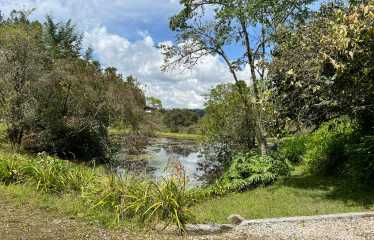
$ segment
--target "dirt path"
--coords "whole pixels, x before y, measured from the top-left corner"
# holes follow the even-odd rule
[[[115,231],[102,229],[92,225],[75,220],[55,215],[46,211],[41,210],[17,207],[10,203],[0,199],[0,240],[45,240],[49,239],[60,240],[81,240],[85,239],[94,240],[145,239],[160,239],[159,237],[147,235],[148,234],[136,234],[123,231]]]
[[[157,233],[128,232],[124,230],[112,230],[104,229],[76,220],[57,215],[41,209],[31,209],[27,206],[19,207],[0,198],[0,240],[80,240],[138,240],[153,239],[157,240],[180,239],[191,239],[195,240],[212,239],[216,240],[227,239],[227,235],[223,236],[219,235],[215,236],[199,236],[179,237],[176,235],[171,233],[161,235]],[[250,239],[252,238],[237,236],[228,239]],[[246,234],[241,235],[245,236]]]

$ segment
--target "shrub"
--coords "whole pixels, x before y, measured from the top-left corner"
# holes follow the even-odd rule
[[[290,171],[290,167],[285,161],[274,158],[270,156],[262,156],[251,153],[241,153],[234,156],[231,166],[224,174],[221,178],[216,181],[217,182],[210,187],[194,191],[192,194],[196,200],[213,195],[223,195],[232,192],[244,191],[244,190],[261,185],[267,185],[272,183],[279,177],[289,175]]]
[[[161,221],[168,225],[174,223],[182,234],[185,230],[185,225],[192,216],[188,208],[191,202],[184,180],[176,178],[165,179],[158,183],[150,181],[138,179],[131,177],[124,179],[112,175],[103,186],[95,192],[89,193],[85,197],[94,208],[108,208],[116,212],[116,223],[123,219],[136,220],[142,223],[158,222]]]
[[[13,158],[8,158],[8,156],[1,154],[0,157],[0,182],[7,184],[15,183],[23,181],[24,177],[22,172],[23,168],[23,167],[20,162]]]
[[[343,174],[348,176],[353,179],[365,184],[366,183],[372,183],[374,180],[374,136],[360,136],[357,141],[354,142],[347,145],[345,150],[345,154],[348,158],[348,159],[344,166]]]
[[[357,128],[356,124],[346,117],[334,119],[321,125],[316,131],[312,133],[306,145],[307,149],[304,156],[308,171],[315,174],[328,175],[332,174],[336,175],[343,170],[342,168],[347,157],[345,153],[345,145],[354,139],[354,134]]]
[[[283,158],[288,160],[292,163],[295,164],[299,164],[303,161],[303,156],[306,150],[306,145],[308,138],[308,137],[304,135],[299,135],[301,136],[294,136],[282,139],[282,140],[278,149],[277,154],[279,158]]]
[[[60,126],[59,127],[48,129],[38,132],[38,134],[30,134],[23,139],[23,148],[34,153],[46,151],[50,154],[55,154],[64,159],[78,159],[82,161],[90,161],[94,159],[100,162],[104,162],[108,160],[108,139],[106,130],[99,127],[95,127],[91,126],[87,127],[77,126],[72,127]]]

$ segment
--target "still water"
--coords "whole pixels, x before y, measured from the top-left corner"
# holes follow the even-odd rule
[[[179,140],[164,138],[160,138],[156,139],[152,139],[141,154],[133,155],[122,154],[120,159],[124,164],[121,174],[131,173],[132,174],[141,174],[156,180],[164,178],[176,173],[177,169],[181,166],[185,175],[188,180],[188,186],[191,187],[201,186],[207,183],[208,178],[207,173],[207,168],[213,167],[213,163],[206,162],[202,149],[202,146],[198,143],[193,141]]]

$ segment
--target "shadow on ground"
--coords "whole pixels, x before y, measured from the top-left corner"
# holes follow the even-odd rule
[[[327,192],[320,197],[328,199],[344,201],[345,202],[353,202],[364,207],[368,209],[373,208],[374,204],[374,189],[367,185],[366,186],[358,184],[347,179],[339,178],[326,177],[314,176],[295,176],[281,180],[281,185],[293,188],[305,189],[318,191],[319,190]]]

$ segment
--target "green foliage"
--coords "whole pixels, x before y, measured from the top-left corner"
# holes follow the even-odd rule
[[[18,161],[14,161],[14,159],[12,159],[1,157],[0,160],[0,182],[4,183],[5,184],[9,184],[13,183],[22,182],[24,177],[23,178],[22,167]]]
[[[282,176],[288,176],[290,173],[290,167],[284,160],[276,159],[270,156],[263,156],[251,153],[239,153],[234,156],[230,168],[225,172],[223,176],[212,185],[206,188],[194,190],[192,195],[194,196],[195,200],[203,199],[215,195],[224,195],[231,192],[240,192],[259,186],[272,184],[277,179]]]
[[[27,14],[22,12],[15,12],[8,20],[1,22],[0,27],[0,91],[0,118],[8,124],[7,135],[12,145],[18,149],[22,147],[27,150],[34,152],[46,151],[64,158],[77,159],[88,161],[95,159],[102,162],[108,160],[108,145],[107,128],[115,122],[121,121],[135,129],[139,128],[143,118],[145,99],[144,95],[135,78],[130,76],[126,78],[116,72],[116,68],[101,69],[98,63],[87,57],[83,59],[82,53],[81,38],[71,21],[63,22],[55,22],[48,16],[44,25],[37,21],[31,22],[27,20]]]
[[[56,193],[71,192],[79,192],[83,189],[87,188],[95,183],[95,175],[93,170],[65,161],[42,154],[35,158],[31,158],[16,154],[0,154],[0,181],[6,184],[17,183],[31,182],[35,185],[37,190],[44,192]]]
[[[226,167],[230,165],[232,151],[246,151],[252,149],[255,143],[254,121],[248,113],[240,95],[238,94],[236,85],[230,84],[221,84],[212,89],[208,97],[205,106],[206,113],[200,123],[203,134],[206,136],[206,143],[209,147],[208,151],[209,155],[208,158],[221,163]],[[247,92],[250,89],[245,88]]]
[[[174,223],[182,234],[185,230],[185,224],[193,218],[187,207],[191,204],[191,200],[186,189],[185,180],[175,178],[165,179],[157,183],[145,180],[138,179],[130,177],[125,179],[122,179],[116,176],[111,176],[105,184],[95,191],[86,195],[86,198],[94,208],[108,208],[116,212],[116,222],[126,219],[133,219],[143,223],[156,223],[163,222],[167,225]]]
[[[184,233],[186,223],[193,218],[188,208],[192,202],[191,194],[186,190],[186,179],[183,177],[172,177],[156,183],[151,181],[130,177],[124,179],[114,175],[106,175],[100,174],[97,170],[49,156],[45,154],[41,154],[34,158],[18,154],[6,154],[2,153],[0,156],[0,183],[7,184],[27,184],[41,192],[49,194],[58,194],[60,195],[72,193],[76,194],[78,198],[82,197],[87,207],[91,208],[95,212],[102,210],[112,212],[115,216],[114,223],[117,224],[124,221],[137,221],[141,223],[153,224],[164,223],[167,225],[171,224],[175,224],[180,231]]]
[[[187,129],[197,123],[199,119],[199,117],[196,112],[186,109],[173,109],[171,110],[167,110],[164,114],[163,120],[168,129],[173,132],[180,132]]]
[[[74,165],[67,161],[63,161],[59,159],[48,156],[44,156],[40,155],[36,161],[31,162],[29,166],[25,166],[25,171],[36,184],[36,189],[45,192],[59,193],[66,192],[78,192],[86,188],[92,184],[94,184],[95,178],[93,171],[85,168]]]
[[[319,125],[323,122],[338,116],[347,115],[356,120],[368,131],[372,131],[374,125],[373,118],[374,110],[373,106],[374,92],[373,76],[374,64],[373,59],[374,49],[373,42],[374,32],[372,27],[374,20],[373,12],[374,6],[372,1],[368,1],[364,4],[348,8],[331,4],[324,7],[306,23],[296,28],[281,28],[278,32],[278,44],[274,50],[274,57],[270,67],[269,75],[272,79],[271,83],[283,120],[291,119],[308,126]]]
[[[227,173],[225,173],[224,178],[228,180],[228,183],[235,185],[235,181],[242,182],[240,189],[245,189],[248,187],[245,185],[266,185],[271,183],[275,181],[278,176],[284,176],[289,174],[289,169],[287,164],[283,161],[277,160],[270,156],[266,156],[254,155],[248,153],[246,154],[238,154],[234,156],[232,164]]]
[[[282,139],[276,152],[277,158],[281,158],[289,160],[290,162],[294,164],[298,164],[302,163],[303,159],[303,156],[306,151],[306,145],[308,140],[308,136],[304,135],[295,135],[297,136],[287,137],[283,139]]]
[[[308,171],[317,174],[327,175],[330,174],[338,174],[342,170],[343,164],[347,157],[344,153],[345,144],[350,142],[354,137],[354,133],[358,126],[348,118],[344,117],[342,118],[334,119],[321,125],[321,127],[311,134],[306,145],[307,149],[304,156],[304,159],[307,165]]]
[[[347,160],[344,166],[343,175],[347,176],[359,183],[370,184],[374,183],[374,136],[368,136],[362,135],[364,136],[359,136],[357,140],[352,143],[346,145],[344,154],[347,156]]]

